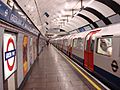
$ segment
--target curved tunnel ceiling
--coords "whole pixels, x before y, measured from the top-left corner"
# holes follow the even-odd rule
[[[81,1],[79,0],[74,0],[76,1],[70,0],[53,0],[47,1],[49,0],[25,0],[27,1],[21,0],[16,0],[23,9],[28,15],[33,21],[38,27],[44,27],[40,29],[42,29],[47,28],[45,27],[51,28],[55,27],[64,29],[69,32],[70,31],[86,25],[88,24],[92,24],[95,28],[100,27],[94,22],[101,20],[106,25],[112,24],[112,22],[107,18],[109,17],[116,14],[120,15],[120,0],[82,0],[83,2],[83,6],[86,7],[81,10],[82,6],[81,5]],[[49,15],[49,17],[45,17],[44,14],[46,11]],[[30,11],[28,6],[27,4],[33,8],[33,9],[34,10]],[[76,15],[70,20],[73,14],[74,14],[77,13],[77,17]],[[44,25],[44,21],[45,23],[46,21],[50,24],[46,25]],[[91,1],[93,2],[87,6],[85,6]],[[65,11],[65,9],[72,9],[69,11]],[[37,7],[39,9],[39,13],[36,10]],[[63,19],[62,18],[66,18],[65,19],[64,21],[60,21]],[[38,14],[40,13],[40,17],[37,16],[39,16]],[[79,9],[81,11],[78,13]],[[67,15],[65,16],[67,17],[63,17],[63,16]],[[40,18],[41,20],[41,21],[39,20]],[[35,3],[36,1],[36,5]],[[54,20],[55,19],[57,20]]]
[[[89,24],[89,22],[83,18],[78,16],[76,16],[69,22],[69,26],[72,28],[66,31],[71,31],[80,27],[81,26],[85,26],[83,25]],[[68,24],[67,23],[67,25],[68,25]],[[71,25],[73,26],[70,26]],[[65,26],[64,25],[64,27],[65,27]]]
[[[120,10],[120,5],[114,1],[110,0],[97,0],[97,1],[102,3],[111,8],[115,13],[120,15],[120,11],[119,8]],[[119,2],[117,0],[115,1]]]
[[[85,10],[90,12],[94,14],[95,15],[107,25],[111,24],[110,20],[109,20],[102,14],[96,10],[92,8],[88,7],[83,10]]]
[[[120,0],[112,0],[115,2],[120,5]]]
[[[101,20],[107,25],[111,24],[110,20],[105,17],[107,17],[118,13],[118,15],[120,10],[118,10],[120,6],[114,1],[108,0],[102,1],[104,0],[97,0],[95,1],[88,7],[84,9],[79,13],[82,13],[77,15],[85,19],[91,24],[95,27],[96,27],[97,29],[98,25],[92,21],[93,17],[98,16],[96,17],[100,19],[98,20]],[[83,15],[85,14],[81,12],[85,10],[93,14],[93,15],[88,16],[88,14],[87,14]],[[90,19],[91,16],[92,19]]]
[[[99,2],[97,2],[102,0],[100,0],[95,1],[93,3],[88,6],[89,7],[96,10],[96,11],[100,12],[103,16],[107,17],[112,15],[116,13],[110,8],[111,7],[106,6],[106,4]],[[103,0],[101,1],[109,1],[112,3],[112,0]],[[110,3],[109,2],[109,4],[110,4]]]

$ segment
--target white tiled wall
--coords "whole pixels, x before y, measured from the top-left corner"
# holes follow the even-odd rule
[[[18,87],[19,87],[23,80],[23,56],[22,58],[23,54],[23,47],[22,49],[23,45],[23,34],[19,33],[21,34],[18,34],[17,44],[17,48],[18,56],[17,54],[18,58],[17,59],[18,63],[16,64],[18,64],[17,71],[17,81]]]
[[[3,90],[3,73],[2,68],[3,70],[2,65],[2,41],[3,37],[2,39],[3,35],[3,32],[4,34],[3,28],[0,27],[0,90]]]

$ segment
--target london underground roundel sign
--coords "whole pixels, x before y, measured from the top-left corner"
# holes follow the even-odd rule
[[[15,72],[16,68],[16,36],[13,34],[9,34],[5,33],[4,36],[4,76],[5,80],[11,75]]]

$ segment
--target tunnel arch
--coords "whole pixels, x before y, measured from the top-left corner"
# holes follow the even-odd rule
[[[88,7],[87,7],[83,9],[87,11],[88,11],[94,14],[95,15],[107,25],[112,24],[109,19],[108,19],[98,11],[92,8]]]
[[[96,28],[98,28],[98,25],[95,23],[89,18],[88,17],[81,14],[77,14],[77,16],[79,16],[85,19],[86,20]]]
[[[104,4],[112,9],[115,13],[120,15],[120,5],[114,1],[112,0],[95,0],[97,1],[103,4]]]

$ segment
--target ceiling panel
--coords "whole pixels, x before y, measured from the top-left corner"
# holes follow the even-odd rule
[[[88,17],[89,18],[94,22],[100,19],[93,14],[87,11],[83,10],[79,13],[82,14]]]
[[[112,0],[118,3],[120,6],[120,0]]]

